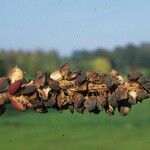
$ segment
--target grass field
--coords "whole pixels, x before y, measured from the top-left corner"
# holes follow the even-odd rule
[[[33,112],[23,113],[8,112],[4,115],[0,117],[0,150],[35,150],[33,149],[40,150],[89,150],[124,150],[150,150],[150,101],[148,100],[141,104],[134,106],[131,112],[127,117],[123,117],[116,113],[116,115],[112,117],[107,116],[104,111],[100,115],[88,114],[84,114],[84,115],[76,113],[72,115],[67,111],[60,113],[51,110],[48,114],[41,114]]]

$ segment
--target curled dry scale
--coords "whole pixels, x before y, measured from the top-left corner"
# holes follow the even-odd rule
[[[48,109],[52,108],[61,111],[65,109],[69,109],[72,114],[75,111],[80,112],[78,113],[88,112],[97,114],[103,110],[110,115],[114,114],[115,109],[118,109],[121,115],[125,116],[131,111],[131,106],[141,102],[145,99],[150,98],[150,81],[140,73],[135,72],[128,74],[128,79],[126,82],[120,74],[114,70],[107,74],[99,74],[94,72],[88,71],[84,74],[79,71],[71,72],[68,64],[64,64],[60,69],[50,74],[41,71],[37,73],[36,79],[27,81],[25,80],[23,71],[17,67],[12,68],[9,72],[7,77],[0,77],[0,114],[2,115],[6,109],[5,105],[10,103],[13,107],[19,111],[25,111],[28,109],[33,109],[38,112],[48,112]]]

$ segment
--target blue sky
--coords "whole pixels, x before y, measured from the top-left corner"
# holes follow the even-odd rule
[[[61,55],[66,55],[70,54],[75,49],[80,49],[84,48],[93,49],[99,47],[112,48],[118,45],[124,45],[128,42],[138,44],[144,41],[150,41],[150,22],[149,18],[150,12],[150,1],[148,0],[81,0],[11,0],[0,0],[0,48],[4,48],[9,49],[9,48],[18,49],[18,48],[29,49],[43,48],[47,50],[54,48],[58,50]]]

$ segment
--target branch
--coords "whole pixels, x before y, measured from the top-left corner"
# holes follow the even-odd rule
[[[17,67],[12,68],[9,72],[7,77],[0,77],[0,114],[4,113],[6,109],[5,105],[10,103],[13,107],[19,111],[25,111],[28,109],[33,109],[38,112],[48,112],[48,109],[52,108],[57,110],[61,112],[61,111],[65,109],[69,109],[72,114],[75,111],[82,113],[85,112],[92,112],[97,114],[103,110],[105,110],[109,115],[113,115],[116,108],[117,108],[121,115],[125,116],[130,112],[131,106],[141,102],[145,99],[150,98],[150,81],[140,73],[136,72],[130,73],[128,75],[128,80],[126,81],[114,70],[107,74],[99,74],[94,72],[88,71],[84,74],[79,71],[73,72],[69,71],[69,64],[64,64],[60,69],[50,74],[40,71],[38,72],[35,80],[31,80],[27,81],[24,76],[24,72]]]

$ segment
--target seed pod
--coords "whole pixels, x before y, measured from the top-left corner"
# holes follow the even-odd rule
[[[4,114],[6,110],[6,107],[4,105],[0,105],[0,116]]]
[[[24,75],[21,69],[20,70],[17,66],[13,68],[9,71],[8,76],[11,82],[11,84],[15,82],[15,81],[22,80],[23,80],[24,76]]]
[[[11,84],[10,85],[8,89],[8,93],[11,95],[13,95],[17,93],[21,88],[22,82],[22,80],[18,80],[16,81]]]
[[[1,77],[0,80],[0,92],[3,92],[8,90],[9,85],[9,81],[7,77]]]

